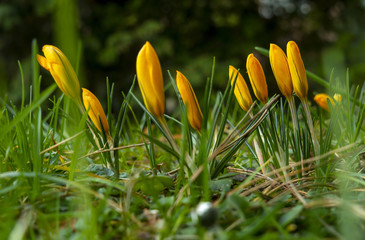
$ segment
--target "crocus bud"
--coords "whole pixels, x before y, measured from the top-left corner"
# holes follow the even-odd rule
[[[270,44],[269,57],[272,70],[279,88],[281,92],[287,99],[291,99],[292,98],[293,86],[290,72],[288,63],[287,58],[285,54],[282,50],[281,48],[274,44]]]
[[[79,82],[75,72],[67,58],[60,49],[54,46],[50,45],[44,45],[42,49],[45,56],[37,55],[37,59],[40,65],[44,68],[50,72],[56,83],[62,92],[69,97],[74,100],[77,104],[81,104],[81,90]]]
[[[200,131],[201,129],[203,116],[198,102],[195,94],[192,88],[190,83],[187,79],[181,72],[177,71],[176,79],[177,85],[177,87],[180,93],[182,99],[184,103],[187,107],[187,111],[188,119],[190,124],[195,130]]]
[[[164,92],[162,72],[160,63],[157,55],[154,49],[151,44],[147,41],[138,54],[136,64],[137,76],[138,82],[143,98],[146,107],[149,112],[154,116],[159,118],[163,116],[165,109],[165,96]]]
[[[337,93],[335,95],[334,93],[333,99],[337,102],[341,102],[342,100],[342,95]]]
[[[297,45],[294,41],[289,41],[287,44],[287,54],[289,67],[293,85],[294,89],[294,91],[298,97],[302,100],[306,100],[307,99],[308,89],[308,85],[306,73],[305,69],[298,46]]]
[[[234,91],[235,96],[240,106],[243,110],[247,112],[250,108],[252,105],[252,99],[249,90],[245,81],[243,77],[237,70],[237,69],[230,65],[229,68],[229,77],[231,81],[231,86],[233,86],[235,79],[236,79]]]
[[[319,106],[327,111],[329,111],[328,99],[331,103],[333,107],[334,105],[335,104],[333,99],[328,95],[324,93],[320,93],[316,95],[315,94],[314,100]]]
[[[108,136],[109,134],[109,127],[107,119],[101,104],[95,95],[87,89],[83,88],[82,89],[82,93],[83,103],[86,110],[88,110],[88,115],[95,126],[99,131],[101,133],[103,128],[105,132]],[[101,120],[101,125],[100,123]]]
[[[255,95],[258,100],[262,103],[266,103],[267,101],[268,96],[268,92],[265,75],[261,65],[257,58],[252,54],[250,54],[247,59],[246,66],[250,81]]]

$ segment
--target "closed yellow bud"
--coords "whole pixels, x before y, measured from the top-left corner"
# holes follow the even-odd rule
[[[333,97],[336,102],[341,102],[342,100],[342,95],[337,93],[336,94],[335,93]]]
[[[237,70],[237,69],[230,65],[229,68],[229,77],[231,81],[231,83],[232,87],[236,78],[236,80],[234,91],[235,96],[240,106],[243,110],[247,112],[250,108],[253,102],[248,88],[246,83],[243,77]],[[236,75],[237,76],[237,80],[236,77]]]
[[[287,58],[285,54],[281,48],[274,44],[270,44],[269,57],[272,70],[279,88],[281,92],[286,98],[291,99],[293,90],[293,86],[291,77],[288,63]]]
[[[190,124],[195,130],[200,131],[201,129],[203,116],[198,102],[196,96],[190,83],[187,79],[181,72],[177,71],[176,79],[177,85],[177,87],[180,93],[182,99],[184,103],[187,107],[187,111],[188,119]]]
[[[74,100],[77,104],[81,104],[81,90],[79,82],[75,72],[67,58],[60,49],[54,46],[50,45],[44,45],[42,49],[45,56],[37,55],[37,59],[40,65],[44,68],[50,72],[56,83],[62,92],[69,97]]]
[[[161,67],[158,57],[154,49],[151,44],[147,41],[138,54],[136,63],[137,77],[139,85],[143,98],[146,107],[149,112],[156,117],[162,117],[164,113],[165,109],[165,96],[164,92],[163,79]]]
[[[308,89],[308,85],[306,73],[305,69],[298,46],[297,45],[294,41],[289,41],[287,44],[287,54],[289,67],[293,85],[294,89],[294,91],[298,97],[302,100],[306,100],[307,99]]]
[[[315,95],[314,99],[315,101],[319,106],[327,111],[329,111],[328,99],[331,103],[333,107],[334,105],[335,104],[333,99],[328,95],[324,93],[318,93],[320,94]]]
[[[246,66],[250,81],[255,95],[260,102],[265,103],[267,102],[268,95],[268,91],[266,81],[265,75],[261,65],[257,58],[252,54],[250,54],[247,59]]]
[[[109,127],[107,119],[101,104],[95,95],[87,89],[83,88],[82,89],[82,93],[83,103],[86,110],[88,110],[88,115],[95,126],[101,133],[102,131],[102,126],[107,135],[109,135]],[[101,125],[100,123],[101,120]]]

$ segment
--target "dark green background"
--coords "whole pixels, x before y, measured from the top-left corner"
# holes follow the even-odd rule
[[[268,48],[270,43],[275,43],[284,49],[288,40],[295,40],[299,45],[306,68],[327,80],[334,67],[334,77],[344,81],[346,68],[350,67],[351,82],[363,83],[365,74],[365,1],[356,0],[348,1],[317,1],[303,0],[299,1],[287,0],[276,1],[264,0],[251,1],[219,0],[190,0],[176,1],[172,0],[150,1],[132,0],[128,1],[66,0],[3,0],[0,4],[0,94],[16,102],[21,98],[19,70],[17,60],[21,61],[25,74],[27,85],[31,83],[30,65],[31,43],[33,39],[37,39],[39,48],[45,44],[53,44],[62,49],[75,67],[78,45],[82,51],[81,65],[79,75],[83,87],[89,88],[104,102],[106,90],[105,83],[106,76],[115,84],[115,104],[119,105],[121,96],[120,91],[126,91],[130,86],[134,77],[136,55],[146,40],[150,41],[159,55],[165,77],[165,85],[169,80],[166,73],[168,69],[175,77],[175,70],[181,71],[191,82],[198,95],[199,100],[205,82],[211,71],[212,59],[216,56],[216,74],[214,82],[216,89],[223,88],[228,81],[228,64],[241,68],[247,82],[245,64],[247,55],[254,52],[263,65],[271,94],[277,90],[267,57],[261,55],[254,50],[255,45]],[[52,82],[51,75],[41,69],[43,77],[42,86],[49,86]],[[311,91],[325,91],[309,80]]]

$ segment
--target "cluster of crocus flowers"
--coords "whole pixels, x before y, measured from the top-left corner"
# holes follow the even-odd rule
[[[165,109],[165,96],[164,92],[163,79],[161,67],[158,57],[154,49],[151,44],[147,41],[139,52],[137,56],[136,66],[137,78],[138,82],[146,108],[152,115],[159,119],[163,118],[163,116]]]
[[[238,70],[231,65],[229,67],[229,77],[231,81],[231,87],[235,83],[234,93],[237,100],[240,106],[243,110],[247,112],[253,104],[251,96],[249,90],[245,81],[242,75],[237,71]]]
[[[258,59],[252,54],[250,54],[247,58],[246,66],[248,75],[255,95],[260,102],[265,104],[267,102],[268,96],[268,90],[265,75],[262,67]]]
[[[293,95],[293,90],[302,101],[306,101],[308,92],[308,85],[305,68],[297,44],[293,41],[289,41],[287,45],[287,55],[281,48],[274,44],[270,44],[269,57],[272,70],[281,93],[289,100],[291,100]],[[252,54],[247,56],[246,67],[253,91],[257,99],[262,103],[266,103],[268,98],[268,90],[264,71],[258,59]]]
[[[309,108],[307,99],[308,91],[308,84],[305,67],[297,44],[293,41],[289,41],[287,44],[287,51],[288,63],[292,80],[294,91],[301,101],[303,105],[306,115],[307,121],[311,135],[314,148],[315,155],[318,155],[320,152],[320,146],[314,130],[313,123]]]
[[[280,47],[274,44],[270,44],[269,57],[272,70],[281,93],[285,96],[288,101],[293,121],[294,130],[298,130],[299,125],[298,124],[296,115],[295,104],[293,100],[293,92],[299,97],[304,107],[306,114],[308,123],[312,138],[314,148],[316,155],[319,153],[319,145],[314,131],[313,124],[308,106],[307,98],[308,92],[308,85],[305,67],[304,66],[298,46],[294,41],[289,41],[287,44],[287,48],[286,55]],[[247,71],[253,91],[256,97],[261,103],[266,104],[268,97],[268,91],[264,71],[258,59],[251,53],[247,58],[246,65]],[[243,105],[243,99],[248,100],[250,96],[248,89],[244,94],[238,95],[236,89],[234,90],[238,102],[243,109],[247,109],[247,105]],[[230,66],[230,79],[232,79],[232,71]],[[237,83],[241,77],[240,77],[238,74],[237,79]]]
[[[177,71],[176,78],[177,87],[180,93],[182,99],[187,109],[188,120],[191,126],[196,130],[200,132],[202,126],[202,122],[203,116],[198,102],[196,96],[190,83],[188,80],[181,72]]]
[[[79,81],[73,68],[69,61],[62,51],[56,47],[51,45],[44,45],[42,49],[45,57],[41,56],[42,55],[37,55],[37,59],[40,65],[48,71],[50,72],[56,83],[62,92],[66,95],[72,99],[81,107],[81,90],[80,86]]]
[[[327,111],[329,111],[330,110],[328,102],[330,102],[332,106],[336,106],[335,105],[336,102],[340,102],[342,100],[342,96],[339,94],[334,94],[333,98],[331,97],[327,94],[323,93],[320,93],[315,95],[314,100],[319,106]]]

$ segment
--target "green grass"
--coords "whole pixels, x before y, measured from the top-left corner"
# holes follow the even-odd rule
[[[107,114],[114,146],[99,144],[106,143],[105,133],[99,134],[95,128],[88,123],[86,114],[81,115],[67,96],[55,97],[56,84],[41,91],[38,65],[34,57],[38,49],[35,41],[33,47],[33,80],[31,86],[25,86],[22,76],[22,99],[19,106],[3,98],[0,103],[0,200],[1,238],[8,239],[244,239],[362,239],[365,231],[365,205],[364,138],[365,86],[351,86],[348,77],[343,87],[340,83],[327,84],[329,93],[341,89],[343,100],[334,106],[329,113],[315,106],[310,106],[314,126],[320,145],[320,154],[316,155],[302,104],[296,104],[296,116],[299,120],[299,130],[294,132],[287,100],[276,95],[265,105],[255,103],[250,110],[252,118],[237,106],[228,78],[225,92],[217,92],[212,88],[215,74],[215,59],[212,65],[212,75],[207,77],[204,100],[201,104],[204,117],[202,130],[200,134],[189,126],[185,107],[176,88],[175,80],[169,73],[170,81],[166,91],[175,92],[180,105],[173,116],[166,116],[166,125],[149,113],[140,99],[136,97],[135,80],[131,79],[131,89],[125,94],[118,113],[111,113],[114,85],[107,80]],[[211,206],[203,213],[196,209],[204,202],[212,202]],[[262,154],[265,166],[260,166],[258,153]],[[313,81],[325,81],[310,73]],[[31,98],[26,100],[27,91],[31,93]],[[134,112],[143,110],[142,116]],[[50,78],[50,74],[44,74],[44,78]]]

